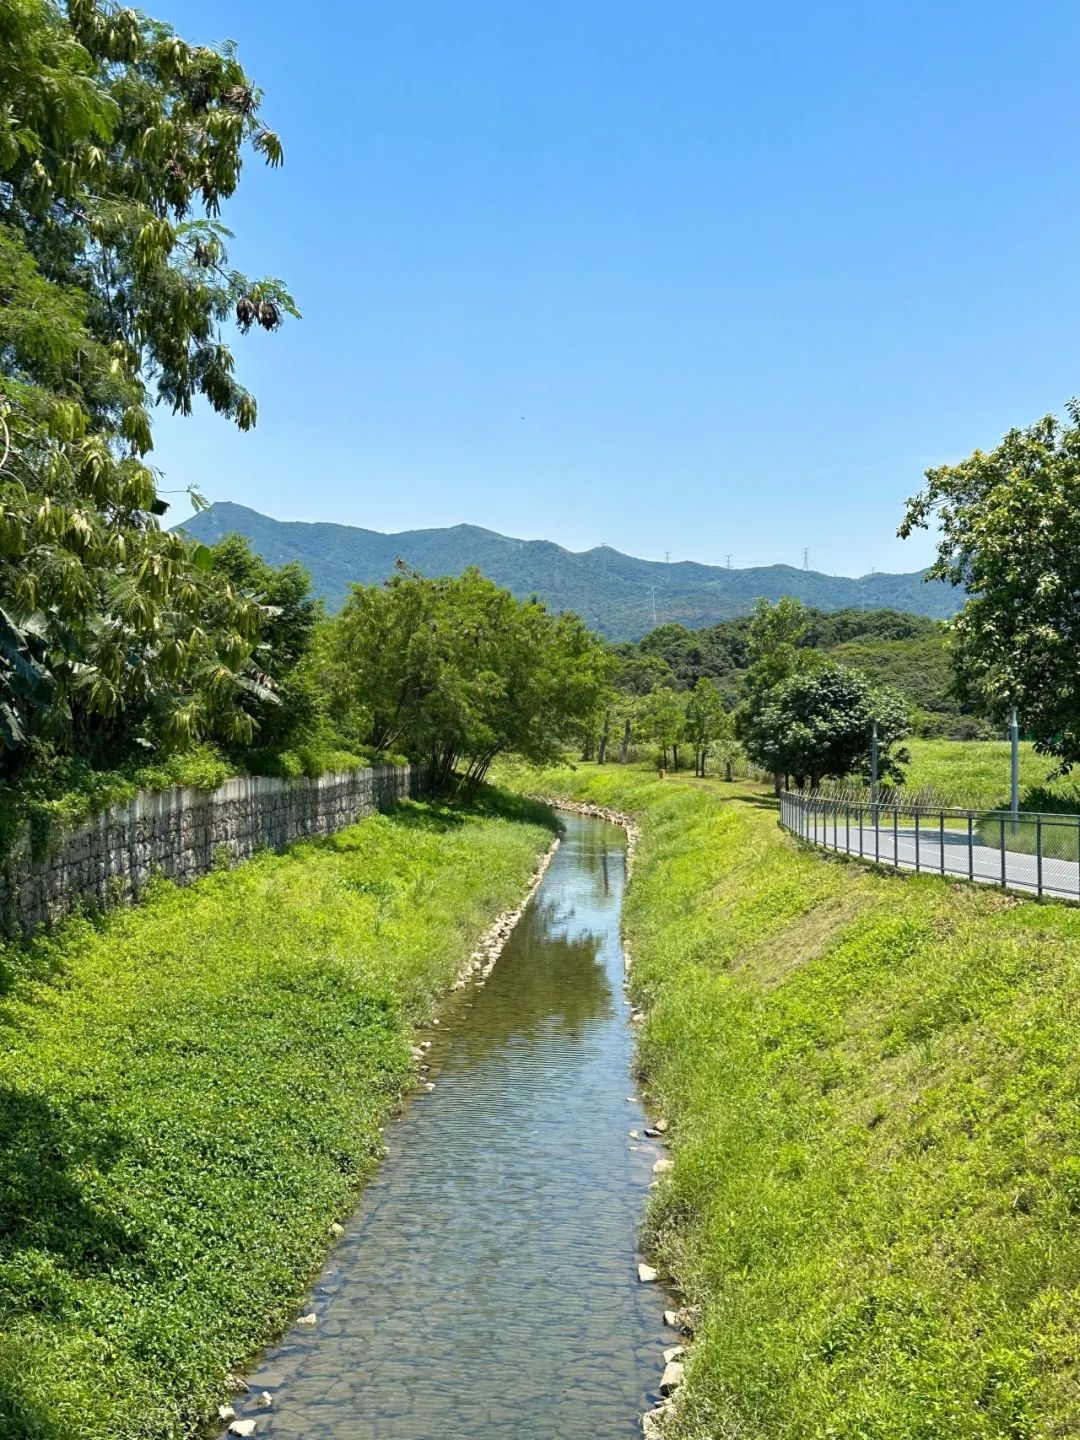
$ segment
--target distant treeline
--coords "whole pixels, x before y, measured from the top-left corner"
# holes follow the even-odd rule
[[[887,684],[904,696],[913,708],[915,733],[927,737],[982,738],[990,734],[986,721],[954,693],[954,674],[945,624],[926,617],[892,609],[822,611],[808,607],[809,627],[802,645],[827,655],[830,659],[863,672],[875,685]],[[679,624],[663,624],[635,643],[616,645],[615,652],[626,664],[648,664],[655,684],[690,691],[702,677],[714,682],[730,710],[742,700],[749,660],[749,638],[753,618],[747,615],[693,631]]]

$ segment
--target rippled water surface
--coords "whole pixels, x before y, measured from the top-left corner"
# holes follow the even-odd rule
[[[458,1007],[431,1036],[432,1094],[420,1094],[387,1133],[388,1154],[311,1296],[319,1325],[291,1331],[248,1378],[254,1394],[265,1388],[275,1396],[270,1413],[237,1402],[238,1413],[258,1418],[258,1434],[280,1440],[499,1440],[605,1440],[640,1434],[639,1419],[662,1369],[664,1295],[637,1280],[635,1238],[656,1152],[627,1138],[646,1123],[628,1078],[631,1053],[619,926],[625,871],[625,837],[614,825],[570,816],[565,840],[484,988],[466,990]]]

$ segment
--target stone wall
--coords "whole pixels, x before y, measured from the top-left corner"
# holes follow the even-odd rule
[[[28,829],[0,867],[0,918],[6,935],[26,934],[52,924],[79,907],[102,909],[134,900],[151,877],[159,874],[184,884],[207,872],[226,855],[235,863],[262,849],[281,849],[305,837],[328,835],[405,796],[418,797],[422,788],[421,770],[414,766],[386,766],[325,775],[317,779],[280,780],[268,777],[244,777],[230,780],[213,792],[177,788],[159,793],[142,792],[131,801],[97,815],[77,829],[57,838],[43,855],[33,856]]]

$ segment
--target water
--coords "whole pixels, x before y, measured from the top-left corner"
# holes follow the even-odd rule
[[[430,1036],[434,1093],[418,1095],[387,1134],[388,1154],[311,1295],[317,1329],[294,1328],[248,1378],[254,1395],[265,1388],[275,1397],[269,1413],[236,1401],[238,1414],[259,1417],[258,1434],[280,1440],[500,1440],[615,1440],[640,1434],[640,1415],[652,1400],[662,1367],[661,1349],[674,1339],[663,1327],[664,1292],[637,1280],[635,1236],[657,1151],[627,1138],[647,1122],[633,1095],[619,919],[625,880],[625,838],[617,826],[569,816],[566,837],[484,988],[466,990],[457,1008]]]

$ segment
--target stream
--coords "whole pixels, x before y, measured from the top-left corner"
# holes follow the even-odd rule
[[[608,822],[567,815],[565,838],[486,983],[452,996],[439,1027],[428,1030],[431,1094],[419,1091],[386,1132],[387,1153],[309,1297],[316,1327],[294,1326],[246,1378],[252,1393],[234,1400],[238,1416],[258,1419],[257,1435],[289,1440],[619,1440],[640,1434],[640,1416],[653,1400],[672,1333],[663,1326],[664,1290],[638,1281],[636,1237],[658,1150],[627,1136],[648,1124],[631,1083],[632,1044],[620,932],[626,849],[624,832]],[[274,1397],[272,1409],[259,1409],[255,1398],[265,1389]]]

